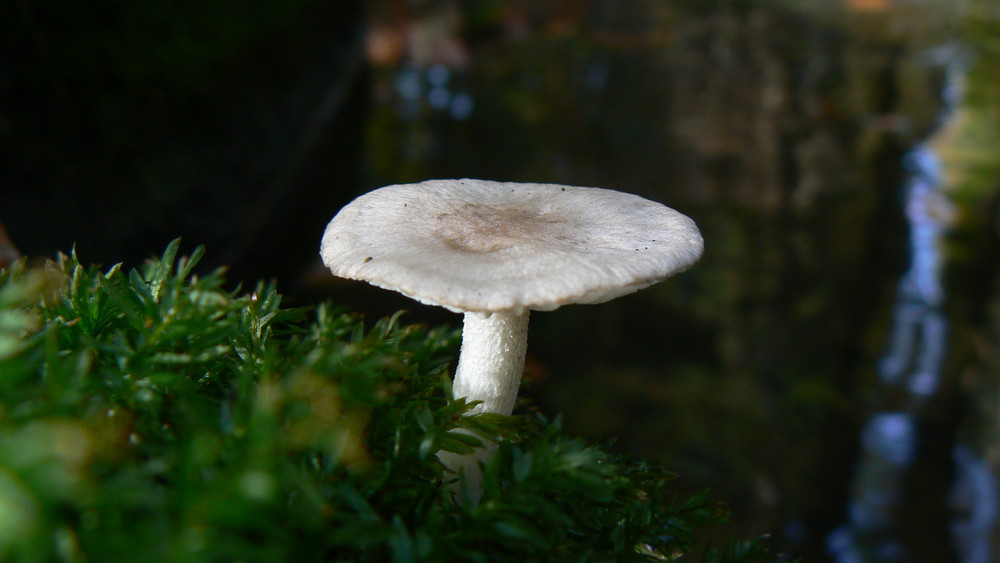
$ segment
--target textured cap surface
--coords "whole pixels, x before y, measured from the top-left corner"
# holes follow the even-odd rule
[[[693,221],[675,210],[641,197],[611,190],[546,184],[514,183],[466,179],[429,181],[384,187],[365,194],[344,207],[327,226],[321,245],[321,258],[335,275],[364,281],[402,293],[424,303],[443,306],[456,311],[494,312],[498,311],[551,310],[568,303],[597,303],[644,288],[692,266],[702,254],[703,240]]]

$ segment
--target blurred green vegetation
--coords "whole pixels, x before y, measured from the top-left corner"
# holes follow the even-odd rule
[[[203,249],[178,259],[178,240],[160,256],[131,271],[119,264],[105,270],[83,265],[74,253],[30,268],[23,259],[0,274],[0,522],[0,559],[7,561],[563,561],[676,560],[684,554],[710,561],[771,561],[762,538],[708,550],[694,538],[701,529],[727,520],[722,506],[702,495],[681,495],[674,474],[652,463],[619,457],[561,432],[560,424],[537,414],[461,416],[471,405],[450,399],[449,367],[459,336],[454,330],[402,324],[396,315],[366,328],[361,319],[322,303],[312,310],[282,308],[274,287],[259,283],[252,292],[225,290],[222,271],[192,275]],[[484,494],[478,506],[463,497],[454,501],[446,485],[452,479],[435,456],[436,451],[468,452],[483,439],[502,443],[484,471]]]
[[[963,419],[959,431],[962,440],[991,463],[993,474],[1000,474],[1000,424],[1000,382],[996,376],[1000,371],[1000,151],[995,150],[1000,144],[1000,18],[997,3],[990,0],[975,0],[969,3],[967,16],[962,23],[967,72],[960,86],[963,97],[952,122],[934,143],[942,156],[949,182],[948,194],[956,205],[958,213],[947,242],[949,264],[947,280],[953,299],[951,305],[953,328],[951,367],[960,377],[959,387],[963,397]]]

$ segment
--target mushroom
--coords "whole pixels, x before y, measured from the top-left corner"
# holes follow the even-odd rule
[[[511,414],[522,375],[527,343],[528,317],[531,310],[552,310],[570,303],[600,303],[641,289],[691,267],[701,256],[704,242],[693,220],[661,204],[634,195],[605,189],[546,184],[463,179],[430,181],[384,187],[362,195],[343,208],[326,227],[321,246],[322,259],[335,275],[398,291],[418,301],[464,313],[463,340],[453,385],[453,396],[479,402],[468,414],[485,413]],[[478,494],[478,461],[486,459],[491,449],[487,446],[471,457],[438,453],[445,466],[464,473],[474,497]]]

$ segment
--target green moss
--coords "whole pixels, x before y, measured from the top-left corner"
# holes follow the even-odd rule
[[[559,424],[538,416],[462,415],[470,405],[450,399],[448,368],[458,343],[455,330],[401,324],[397,315],[366,328],[360,319],[323,303],[312,310],[282,308],[275,288],[261,283],[250,293],[225,289],[222,271],[202,276],[191,274],[203,251],[178,259],[178,241],[138,269],[84,267],[74,255],[31,268],[21,261],[0,274],[0,527],[10,533],[0,534],[0,559],[20,561],[388,561],[594,561],[673,560],[686,553],[716,561],[768,560],[760,540],[713,552],[699,549],[695,530],[727,519],[719,505],[702,495],[683,499],[673,487],[674,474],[648,463],[625,459],[562,433]],[[445,485],[452,478],[435,457],[438,450],[466,452],[480,441],[456,428],[502,444],[486,468],[482,503],[454,502]]]

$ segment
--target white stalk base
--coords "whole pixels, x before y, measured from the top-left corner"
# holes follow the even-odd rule
[[[510,313],[494,313],[490,315],[467,312],[464,317],[463,340],[458,364],[453,384],[453,397],[482,402],[466,414],[492,413],[511,415],[523,372],[527,343],[529,311],[520,314]],[[496,447],[494,443],[486,443],[484,447],[469,455],[460,455],[440,451],[439,458],[446,467],[460,475],[464,473],[464,484],[474,503],[479,501],[482,476],[478,463],[485,462]]]
[[[486,412],[508,415],[512,413],[523,371],[526,352],[529,312],[521,314],[505,313],[494,313],[488,316],[476,313],[466,313],[464,317],[463,339],[460,356],[453,385],[453,393],[456,398],[464,397],[470,401],[483,401],[470,414]]]

